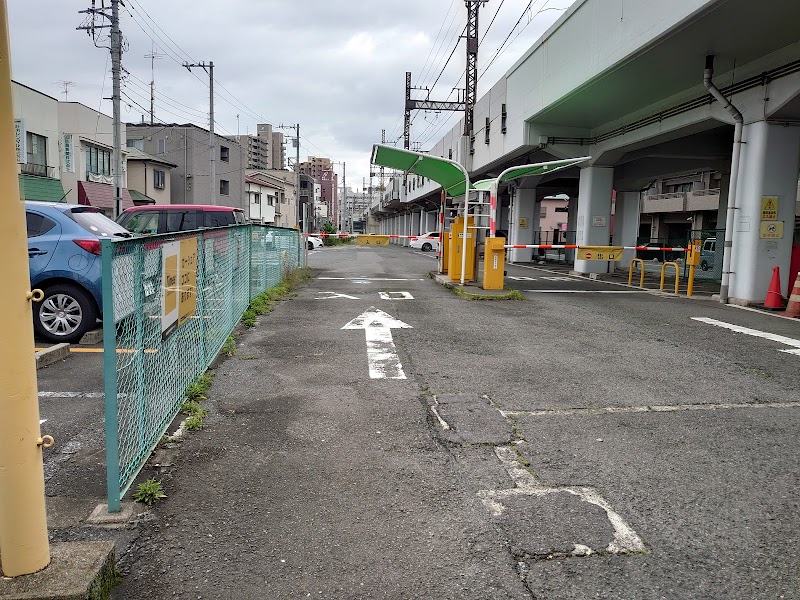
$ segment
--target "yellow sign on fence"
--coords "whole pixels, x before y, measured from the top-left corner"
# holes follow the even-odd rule
[[[385,246],[389,245],[389,235],[380,235],[370,234],[368,235],[359,235],[356,239],[357,246],[358,245],[364,246],[368,245],[381,246]]]
[[[623,247],[600,246],[582,246],[578,248],[578,260],[585,260],[612,261],[619,261],[622,259]]]
[[[198,250],[197,238],[194,237],[167,243],[162,246],[162,277],[164,289],[162,300],[162,339],[165,339],[196,312],[197,284]]]

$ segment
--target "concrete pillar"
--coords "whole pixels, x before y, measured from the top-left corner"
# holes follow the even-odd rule
[[[567,231],[565,237],[565,245],[575,244],[576,238],[577,216],[578,201],[577,197],[571,197],[568,202]],[[565,252],[565,259],[568,264],[574,261],[576,254],[574,249],[567,249]]]
[[[610,167],[588,167],[581,169],[580,175],[577,216],[577,244],[604,246],[609,244],[611,208],[614,169]],[[574,270],[578,273],[604,273],[608,271],[608,263],[604,261],[590,261],[575,259]]]
[[[513,212],[508,234],[510,244],[533,244],[533,217],[536,195],[536,188],[527,189],[516,189],[514,195]],[[511,249],[509,262],[530,262],[532,258],[532,249]]]
[[[427,212],[423,209],[419,214],[418,228],[415,234],[421,234],[427,231]]]
[[[652,241],[659,240],[661,232],[661,214],[657,213],[652,213],[651,217],[650,240]]]
[[[640,192],[617,192],[616,197],[613,238],[612,244],[616,246],[635,246],[638,236],[640,211]],[[632,259],[636,257],[636,250],[624,250],[622,260],[614,267],[627,270]]]
[[[785,297],[789,286],[788,275],[793,237],[795,205],[800,157],[800,128],[759,121],[745,126],[743,133],[743,144],[737,189],[737,207],[734,224],[729,295],[730,302],[740,304],[761,303],[765,299],[771,278],[773,266],[779,266],[781,275],[782,293]],[[768,196],[777,198],[777,220],[763,219],[762,200]],[[769,226],[777,229],[782,226],[782,237],[768,237],[777,234],[766,230]]]

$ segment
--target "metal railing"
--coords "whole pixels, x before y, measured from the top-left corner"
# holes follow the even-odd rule
[[[275,285],[300,266],[303,254],[299,231],[252,224],[205,230],[118,240],[102,239],[102,258],[105,410],[108,504],[110,512],[120,511],[120,501],[179,411],[188,386],[208,367],[254,297]]]
[[[54,167],[35,163],[24,163],[20,165],[20,173],[23,174],[41,177],[53,177],[54,171]]]

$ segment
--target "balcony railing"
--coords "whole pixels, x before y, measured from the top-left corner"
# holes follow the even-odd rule
[[[718,210],[720,189],[707,189],[687,192],[676,192],[644,197],[642,205],[642,213],[650,213],[689,212]]]
[[[720,189],[693,190],[687,194],[686,205],[686,210],[690,212],[710,210],[716,211],[719,207]]]
[[[20,172],[23,174],[41,177],[48,177],[52,178],[54,174],[54,167],[33,163],[24,163],[20,165]]]

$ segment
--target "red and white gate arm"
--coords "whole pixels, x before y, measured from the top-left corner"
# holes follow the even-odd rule
[[[582,246],[572,244],[557,245],[553,244],[540,244],[520,245],[504,245],[504,248],[525,249],[523,248],[536,249],[578,249]],[[666,251],[687,252],[691,249],[680,247],[664,247],[642,246],[622,246],[623,249],[630,250],[653,250]]]
[[[368,237],[372,236],[385,237],[392,239],[409,239],[413,240],[419,238],[419,236],[408,235],[372,234],[346,233],[302,233],[303,236],[310,236],[323,238],[326,237],[352,238],[356,238],[360,236]]]

